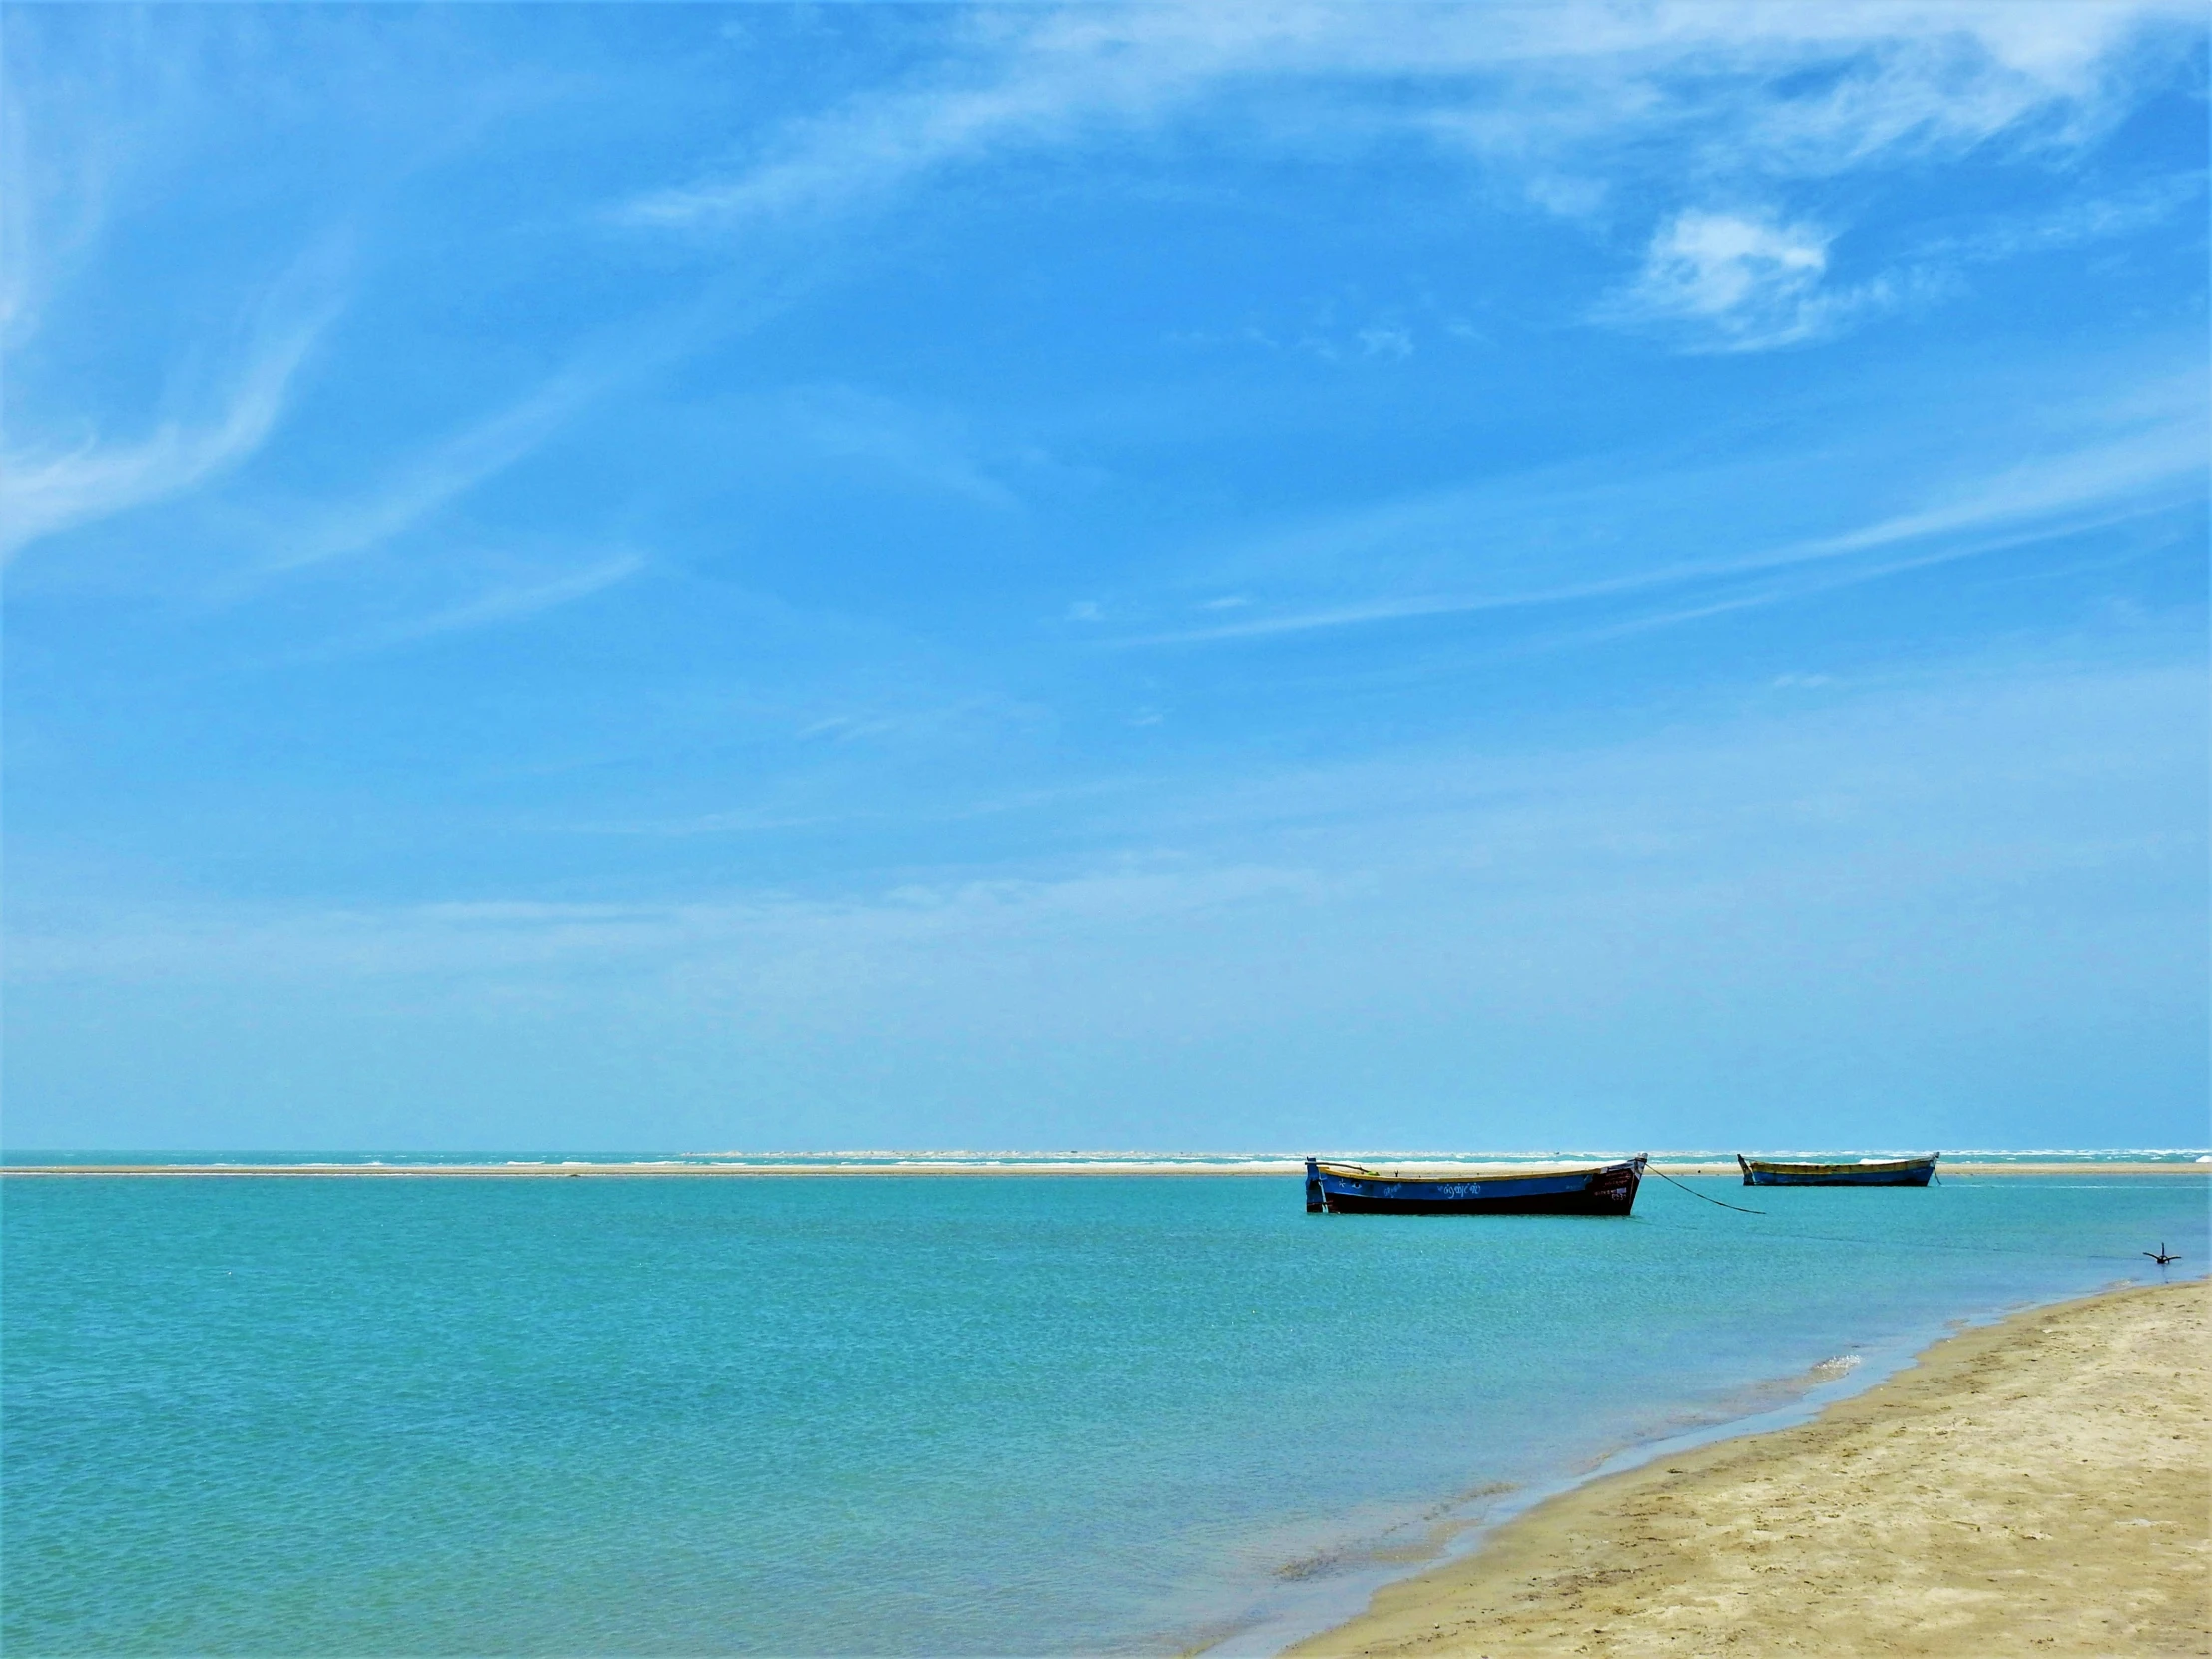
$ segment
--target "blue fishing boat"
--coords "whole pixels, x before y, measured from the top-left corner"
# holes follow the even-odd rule
[[[1895,1159],[1864,1158],[1846,1162],[1791,1162],[1753,1159],[1737,1154],[1745,1186],[1927,1186],[1935,1173],[1939,1152],[1924,1156]]]
[[[1486,1170],[1437,1173],[1378,1169],[1347,1163],[1306,1159],[1306,1199],[1308,1212],[1420,1214],[1427,1215],[1494,1214],[1629,1215],[1648,1158],[1641,1153],[1632,1159],[1604,1164],[1533,1170]]]

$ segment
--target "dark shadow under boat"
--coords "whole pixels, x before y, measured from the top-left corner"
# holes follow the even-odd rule
[[[1311,1158],[1306,1160],[1306,1199],[1309,1212],[1448,1215],[1481,1214],[1630,1215],[1647,1158],[1643,1153],[1631,1159],[1603,1164],[1533,1170],[1487,1170],[1440,1173],[1396,1171]]]
[[[1864,1159],[1836,1162],[1803,1162],[1750,1159],[1739,1153],[1737,1158],[1746,1186],[1927,1186],[1934,1175],[1939,1152],[1927,1155],[1896,1159]]]

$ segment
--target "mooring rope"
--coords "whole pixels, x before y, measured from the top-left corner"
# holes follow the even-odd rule
[[[1653,1166],[1647,1168],[1647,1173],[1656,1175],[1696,1197],[1725,1209],[1746,1214],[1765,1216],[1767,1212],[1726,1203],[1702,1193]]]

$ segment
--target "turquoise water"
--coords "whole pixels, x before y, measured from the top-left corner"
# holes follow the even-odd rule
[[[2163,1241],[2200,1272],[2208,1254],[2205,1182],[2181,1176],[1961,1177],[1925,1191],[1698,1189],[1769,1213],[1742,1216],[1650,1182],[1633,1219],[1307,1217],[1295,1177],[992,1177],[540,1181],[21,1178],[6,1183],[0,1296],[2,1640],[10,1653],[1030,1654],[1161,1650],[1314,1617],[1375,1573],[1374,1556],[1478,1487],[1551,1482],[1626,1444],[1769,1407],[1856,1357],[1868,1378],[1959,1320],[2159,1272],[2135,1253]]]
[[[220,1151],[10,1150],[0,1154],[0,1167],[41,1166],[344,1167],[479,1166],[488,1168],[649,1163],[709,1167],[810,1167],[818,1169],[970,1166],[978,1169],[1104,1167],[1137,1162],[1155,1168],[1245,1170],[1264,1165],[1297,1166],[1303,1152],[1171,1153],[1081,1150],[1063,1152],[943,1150],[605,1152],[549,1151]],[[1951,1150],[1948,1161],[2002,1164],[2046,1162],[2212,1164],[2204,1148],[2111,1149]],[[1610,1160],[1625,1155],[1619,1147],[1597,1147],[1528,1152],[1361,1149],[1349,1155],[1371,1161],[1455,1160],[1534,1164]],[[1733,1165],[1734,1149],[1655,1152],[1658,1162]],[[1871,1149],[1814,1148],[1742,1148],[1753,1156],[1858,1156]],[[1921,1147],[1878,1149],[1885,1155],[1927,1152]]]

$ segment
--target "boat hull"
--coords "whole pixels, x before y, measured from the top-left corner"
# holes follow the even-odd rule
[[[1787,1163],[1746,1159],[1737,1155],[1746,1186],[1886,1186],[1927,1187],[1935,1172],[1938,1154],[1923,1159],[1887,1161],[1879,1164],[1833,1164]]]
[[[1631,1213],[1643,1168],[1643,1158],[1595,1168],[1537,1174],[1439,1178],[1406,1178],[1343,1171],[1308,1162],[1308,1207],[1335,1213],[1445,1215],[1516,1214],[1626,1216]]]

